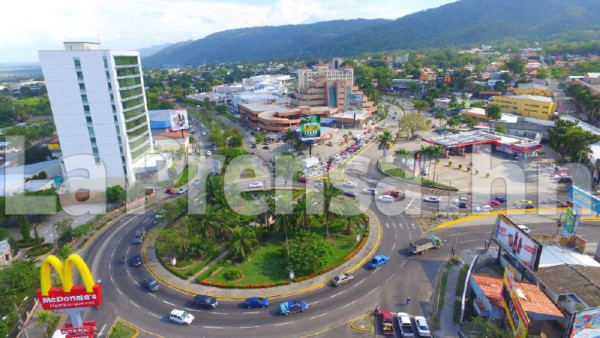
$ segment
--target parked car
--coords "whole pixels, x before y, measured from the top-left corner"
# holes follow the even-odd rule
[[[418,333],[420,337],[430,337],[431,333],[429,327],[425,318],[421,316],[415,316],[414,319],[416,328]]]
[[[370,269],[376,269],[385,264],[389,261],[389,257],[384,255],[376,255],[376,256],[372,258],[372,260],[368,263],[367,267]]]
[[[261,148],[264,149],[270,149],[270,146],[269,145],[265,145]]]
[[[492,207],[495,207],[501,204],[500,202],[494,199],[481,203],[484,205],[488,205]]]
[[[287,315],[290,313],[296,313],[305,311],[308,307],[308,303],[306,301],[300,300],[289,300],[291,301],[286,301],[280,304],[279,308],[282,315]]]
[[[475,212],[492,212],[493,210],[493,208],[489,205],[482,205],[475,208]]]
[[[372,195],[376,195],[377,193],[376,189],[372,188],[365,188],[364,190],[363,188],[363,193]]]
[[[253,182],[248,185],[249,188],[261,188],[263,187],[263,183],[261,182]]]
[[[212,156],[212,152],[209,150],[206,151],[206,156]]]
[[[527,227],[528,226],[517,224],[519,225],[516,225],[517,228],[527,234],[529,234],[531,230]]]
[[[177,194],[177,190],[173,187],[168,187],[167,189],[166,187],[165,193],[173,195]]]
[[[531,203],[526,203],[528,204],[520,203],[519,204],[515,204],[515,207],[521,209],[533,209],[536,207]]]
[[[195,318],[194,316],[186,312],[186,311],[175,309],[171,311],[169,318],[170,321],[179,324],[186,325],[190,325],[193,321]]]
[[[339,286],[347,283],[353,280],[355,278],[351,275],[346,273],[341,273],[333,278],[332,282],[334,286]]]
[[[377,198],[378,200],[383,202],[390,203],[394,201],[395,200],[393,196],[389,195],[382,195]]]
[[[496,196],[495,198],[494,196],[494,199],[501,203],[506,203],[507,201],[508,200],[504,197],[500,196]]]
[[[561,202],[561,201],[555,198],[548,197],[541,201],[542,204],[557,204]]]
[[[196,295],[193,299],[192,304],[193,302],[194,307],[207,309],[211,310],[215,308],[216,308],[219,303],[217,299],[209,296],[203,295]]]
[[[251,146],[252,149],[256,149],[257,147],[257,146],[254,142]]]
[[[137,256],[133,256],[131,260],[131,265],[135,267],[138,267],[142,265],[142,259],[140,255],[135,255]]]
[[[146,277],[143,282],[145,287],[149,292],[154,292],[158,290],[159,290],[159,285],[155,278],[150,277]]]
[[[183,187],[179,189],[177,193],[177,194],[181,195],[187,192],[188,190],[188,188],[187,187]]]
[[[517,206],[521,204],[530,204],[534,203],[530,200],[519,200],[515,202],[514,205]]]
[[[344,187],[348,187],[353,188],[357,186],[357,183],[352,181],[347,181],[343,183],[343,184]]]
[[[317,182],[313,185],[317,188],[322,188],[324,187],[324,183],[322,182]]]
[[[439,197],[432,196],[428,196],[423,199],[424,202],[433,203],[439,203],[440,201]]]
[[[264,298],[256,297],[252,297],[246,299],[243,304],[243,307],[248,308],[264,308],[268,307],[269,303],[268,299]]]
[[[343,195],[348,197],[355,198],[357,197],[357,194],[355,192],[351,191],[342,191]]]

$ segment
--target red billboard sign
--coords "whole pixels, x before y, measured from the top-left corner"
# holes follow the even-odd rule
[[[67,322],[63,328],[61,328],[61,333],[70,336],[80,337],[90,335],[94,335],[96,331],[96,321],[84,321],[82,327],[73,327],[71,322]]]
[[[43,296],[40,289],[36,292],[43,309],[48,310],[57,310],[61,309],[100,306],[101,302],[101,293],[100,284],[94,285],[91,293],[88,292],[84,286],[73,286],[70,292],[66,292],[60,287],[54,287],[50,289],[47,296]]]
[[[505,249],[510,254],[518,260],[531,271],[536,271],[539,264],[539,260],[541,255],[542,246],[536,241],[531,238],[525,233],[517,228],[516,225],[507,218],[500,214],[497,219],[495,228],[493,234],[493,239]]]

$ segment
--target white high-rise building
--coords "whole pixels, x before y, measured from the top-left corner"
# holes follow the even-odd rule
[[[81,164],[74,156],[84,154],[93,155],[96,165],[104,164],[106,170],[107,186],[120,185],[127,186],[135,182],[135,174],[144,171],[145,159],[144,155],[152,151],[153,145],[149,124],[139,51],[114,51],[102,49],[99,43],[83,42],[64,42],[65,50],[39,51],[39,56],[66,168],[70,173]]]

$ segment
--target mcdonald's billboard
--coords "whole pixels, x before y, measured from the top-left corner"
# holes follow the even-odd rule
[[[63,263],[58,257],[51,255],[44,259],[40,268],[40,283],[41,287],[36,293],[39,300],[44,310],[54,310],[86,307],[99,306],[102,302],[101,285],[96,283],[85,261],[78,254],[72,254]],[[82,280],[84,285],[74,285],[73,280],[73,267],[76,267]],[[51,268],[55,268],[56,274],[60,281],[61,286],[53,287],[52,283]]]

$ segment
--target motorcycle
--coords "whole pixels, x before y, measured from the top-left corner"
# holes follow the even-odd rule
[[[120,261],[122,263],[120,264],[125,264],[126,262],[126,258],[127,257],[123,256]]]

